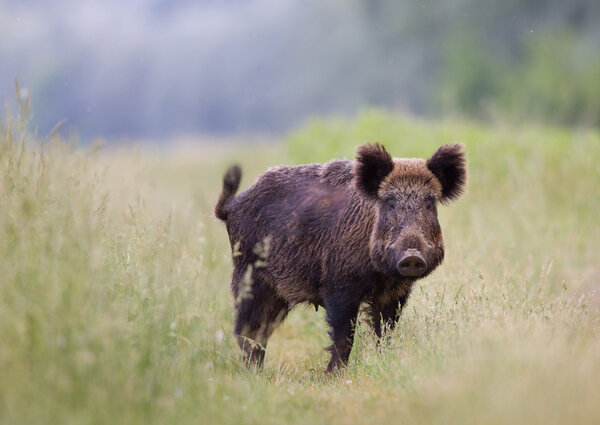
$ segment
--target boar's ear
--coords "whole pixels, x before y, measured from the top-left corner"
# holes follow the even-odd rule
[[[442,193],[441,202],[446,203],[458,198],[463,192],[466,181],[467,174],[466,167],[466,157],[463,144],[453,144],[451,145],[442,145],[427,161],[427,168],[434,174],[441,184],[442,188]]]
[[[367,144],[359,147],[357,151],[357,157],[354,172],[356,180],[356,185],[359,191],[363,192],[366,196],[376,197],[380,185],[383,180],[394,168],[394,164],[392,158],[382,145],[378,144]]]

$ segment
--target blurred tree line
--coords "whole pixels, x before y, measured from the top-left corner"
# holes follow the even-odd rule
[[[600,2],[596,0],[305,0],[297,3],[272,0],[175,0],[80,2],[73,0],[41,1],[0,0],[0,96],[9,99],[15,75],[30,90],[35,111],[34,122],[44,133],[64,118],[84,136],[165,138],[194,133],[220,134],[281,133],[315,115],[351,115],[367,105],[431,117],[463,115],[485,120],[536,120],[561,125],[600,126]]]
[[[429,65],[422,67],[427,76],[423,79],[424,88],[419,98],[424,100],[424,112],[433,111],[439,113],[457,111],[480,118],[490,118],[494,115],[520,120],[537,119],[557,124],[578,125],[600,125],[600,2],[593,0],[504,0],[461,0],[450,2],[432,1],[408,2],[412,7],[407,10],[405,2],[378,0],[368,6],[368,15],[372,22],[381,22],[377,32],[377,45],[396,56],[398,62],[402,62],[402,51],[397,47],[405,40],[413,40],[429,53]],[[396,19],[400,16],[406,16],[406,22]]]

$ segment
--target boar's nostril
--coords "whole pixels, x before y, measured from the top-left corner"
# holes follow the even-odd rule
[[[406,277],[416,277],[420,276],[424,274],[427,266],[425,261],[421,254],[417,252],[413,251],[404,255],[398,263],[397,267],[400,274]]]

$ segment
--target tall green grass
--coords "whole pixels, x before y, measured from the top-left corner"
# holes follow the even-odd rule
[[[600,417],[600,355],[598,299],[592,293],[600,287],[599,249],[600,135],[539,127],[493,128],[458,122],[421,122],[370,110],[353,122],[314,122],[290,136],[285,149],[275,146],[229,149],[208,148],[166,152],[77,148],[55,136],[41,139],[27,132],[28,104],[23,104],[18,112],[4,114],[0,138],[0,424],[133,423],[455,423],[596,423]],[[441,142],[464,141],[468,147],[470,179],[465,197],[439,212],[447,247],[446,263],[416,287],[399,325],[383,349],[378,349],[369,328],[360,322],[350,365],[336,376],[323,375],[328,355],[321,348],[328,344],[322,311],[298,307],[270,341],[263,371],[247,370],[242,364],[232,333],[233,302],[229,293],[230,257],[225,228],[211,214],[225,166],[232,161],[242,162],[244,188],[267,166],[352,156],[356,145],[368,140],[382,141],[395,156],[428,156]]]

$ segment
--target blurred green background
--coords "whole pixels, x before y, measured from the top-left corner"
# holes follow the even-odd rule
[[[24,96],[31,95],[34,108],[33,123],[44,134],[66,118],[65,130],[76,129],[84,141],[102,137],[115,144],[119,139],[149,139],[160,142],[200,134],[225,138],[245,136],[280,136],[314,116],[354,116],[364,107],[377,107],[412,115],[431,117],[466,116],[489,121],[530,122],[534,120],[558,125],[593,126],[600,125],[600,3],[596,0],[419,0],[310,0],[290,2],[271,0],[208,0],[88,1],[0,0],[0,100],[12,97],[13,77],[20,77]]]

